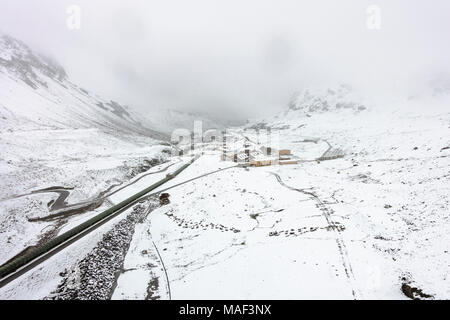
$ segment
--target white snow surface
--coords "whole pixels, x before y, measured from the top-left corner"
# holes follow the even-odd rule
[[[166,290],[162,297],[175,299],[407,299],[401,288],[404,283],[418,288],[435,299],[448,299],[450,295],[448,272],[450,265],[449,183],[450,175],[450,115],[446,96],[363,110],[353,108],[313,113],[308,116],[301,112],[277,118],[274,127],[280,127],[281,147],[288,148],[302,160],[298,165],[255,168],[230,168],[181,185],[169,190],[171,203],[152,212],[135,239],[146,238],[139,250],[129,250],[126,260],[135,267],[134,276],[119,278],[120,298],[143,298],[142,284],[135,286],[139,274],[149,275],[141,265],[142,251],[156,255],[155,246],[161,255],[152,261],[159,268],[160,290]],[[220,151],[207,153],[168,185],[173,185],[232,164],[220,161]],[[319,158],[330,146],[345,150],[344,158],[327,161],[309,161]],[[238,128],[234,134],[241,138],[243,130]]]
[[[342,86],[337,89],[305,92],[295,95],[288,109],[273,117],[252,122],[248,127],[279,130],[281,147],[289,150],[302,161],[296,165],[243,168],[227,161],[221,161],[219,147],[211,144],[196,152],[200,157],[177,177],[155,190],[170,193],[170,203],[151,212],[136,228],[112,297],[120,299],[407,299],[401,289],[405,283],[436,299],[450,299],[450,237],[449,208],[450,182],[450,100],[447,94],[400,99],[387,105],[370,105],[352,93],[348,87]],[[154,130],[151,120],[115,102],[104,100],[70,82],[63,69],[52,61],[36,54],[16,40],[0,34],[0,176],[2,183],[0,190],[0,264],[27,248],[67,230],[154,183],[190,160],[190,156],[169,158],[161,154],[167,147],[159,143],[163,135]],[[25,275],[0,289],[0,299],[42,299],[53,291],[61,280],[59,273],[80,261],[118,220],[119,216],[65,249]],[[45,217],[57,197],[56,193],[30,193],[48,187],[69,188],[68,205],[95,199],[107,191],[115,193],[97,207],[61,220],[30,222],[28,218]],[[241,149],[246,135],[255,140],[243,127],[230,131],[236,141],[230,148]],[[334,160],[316,161],[330,148],[343,150],[343,157]],[[167,163],[151,166],[148,161],[156,158]]]

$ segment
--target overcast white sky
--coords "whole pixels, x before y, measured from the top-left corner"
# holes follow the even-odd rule
[[[450,71],[450,0],[388,0],[384,1],[348,0],[220,0],[71,0],[0,0],[0,29],[24,41],[33,47],[53,56],[65,67],[73,81],[103,96],[141,108],[172,108],[186,110],[202,110],[214,113],[254,116],[261,111],[269,112],[285,105],[294,91],[307,87],[325,86],[343,82],[378,92],[400,91],[414,84],[420,86],[431,74]],[[82,10],[81,30],[70,31],[66,26],[66,7],[76,3]],[[367,15],[366,10],[369,5],[378,5],[381,10],[381,30],[369,30],[366,25]]]

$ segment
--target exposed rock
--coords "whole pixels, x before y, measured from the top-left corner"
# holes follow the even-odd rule
[[[144,219],[148,211],[148,206],[154,208],[157,206],[156,202],[152,201],[145,205],[139,204],[134,207],[132,212],[125,218],[119,222],[109,231],[104,235],[102,239],[97,245],[85,258],[68,270],[61,273],[63,278],[58,288],[45,299],[48,300],[105,300],[110,299],[118,276],[123,268],[123,263],[135,230],[135,225]]]

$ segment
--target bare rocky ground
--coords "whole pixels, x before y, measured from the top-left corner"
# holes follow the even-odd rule
[[[126,218],[117,223],[111,230],[104,235],[102,239],[92,251],[84,258],[75,265],[61,273],[62,280],[57,289],[45,298],[47,300],[103,300],[110,299],[114,290],[118,276],[123,270],[123,265],[124,259],[135,231],[136,224],[140,222],[153,210],[158,206],[158,202],[154,199],[136,205]]]

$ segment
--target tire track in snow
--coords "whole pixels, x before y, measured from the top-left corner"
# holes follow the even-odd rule
[[[158,249],[154,241],[152,239],[152,243],[156,251],[160,261],[165,274],[167,287],[168,294],[169,300],[172,300],[171,294],[170,283],[167,271],[165,265]],[[150,236],[152,235],[149,232]]]
[[[146,199],[152,196],[158,195],[169,190],[188,183],[219,172],[238,167],[236,165],[232,165],[234,166],[219,169],[214,171],[209,172],[193,178],[187,180],[169,187],[151,194],[150,194],[142,199]],[[161,255],[153,239],[152,238],[152,243],[161,263],[162,268],[165,274],[167,289],[169,300],[172,300],[170,284],[168,273]],[[149,236],[152,237],[151,233],[149,231]]]
[[[275,176],[280,185],[293,191],[299,192],[309,196],[317,202],[318,206],[327,222],[335,234],[335,239],[340,255],[343,266],[347,277],[349,281],[352,288],[352,294],[355,300],[362,296],[356,288],[354,273],[348,255],[348,251],[339,228],[333,220],[331,216],[332,212],[318,196],[318,195],[311,191],[307,191],[303,189],[299,189],[286,185],[282,180],[280,176],[276,173],[270,172],[271,174]]]

